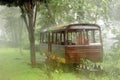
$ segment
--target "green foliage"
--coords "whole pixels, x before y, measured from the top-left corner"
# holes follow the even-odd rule
[[[103,61],[102,65],[104,68],[104,70],[103,71],[93,72],[82,70],[78,71],[70,70],[74,67],[69,68],[70,66],[71,65],[64,66],[66,65],[61,65],[58,63],[54,62],[54,64],[58,64],[60,65],[53,66],[53,65],[52,61],[51,63],[44,64],[46,63],[42,63],[44,58],[43,57],[45,56],[42,56],[37,53],[37,60],[40,64],[36,67],[38,68],[31,68],[29,64],[30,63],[28,53],[29,55],[29,51],[27,50],[23,50],[22,56],[20,53],[19,55],[19,49],[11,48],[0,48],[0,70],[0,79],[3,80],[36,80],[69,80],[118,80],[120,78],[119,73],[120,75],[120,58],[119,60],[120,54],[120,50],[115,51],[113,52],[109,51],[105,51],[104,56],[104,63]],[[65,70],[68,69],[67,71]]]
[[[120,57],[119,59],[120,55],[120,50],[119,49],[117,50],[109,51],[105,52],[103,65],[105,69],[105,70],[107,73],[107,74],[111,80],[118,79],[120,78],[119,73],[120,75],[120,66],[119,68],[120,64],[119,65],[120,61]]]
[[[120,24],[117,24],[115,28],[114,26],[111,30],[111,32],[114,36],[115,35],[112,39],[114,41],[115,41],[112,46],[112,48],[116,50],[120,48],[120,32],[118,31],[120,31],[117,26],[118,25]]]
[[[99,20],[107,21],[108,17],[108,2],[110,1],[106,0],[78,0],[73,1],[71,0],[49,0],[49,3],[47,4],[41,3],[38,9],[39,10],[37,20],[38,22],[37,23],[36,36],[39,36],[39,31],[43,29],[44,28],[53,26],[57,25],[61,25],[66,24],[79,22],[80,23],[95,23]]]
[[[115,49],[119,49],[120,47],[120,34],[118,33],[115,38],[112,39],[117,41],[115,42],[114,43],[112,47]]]
[[[47,3],[45,2],[50,0],[0,0],[0,5],[15,6],[23,6],[24,4],[29,2],[33,4],[37,1],[40,2],[42,2]]]
[[[113,22],[115,19],[116,22],[120,20],[120,16],[118,12],[120,11],[120,0],[111,0],[111,2],[109,4],[109,9],[110,7],[109,12],[110,18]],[[114,21],[114,23],[115,23],[115,22]]]

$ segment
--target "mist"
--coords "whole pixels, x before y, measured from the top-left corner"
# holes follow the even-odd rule
[[[31,5],[27,5],[30,3],[25,2],[24,6],[19,6],[18,4],[14,5],[15,3],[13,4],[5,3],[6,5],[2,4],[2,2],[0,2],[0,55],[0,80],[116,80],[120,79],[120,13],[119,15],[120,9],[120,0],[90,0],[88,3],[88,0],[77,0],[73,2],[74,1],[68,0],[60,0],[58,1],[54,0],[50,0],[50,2],[40,2],[39,4],[35,5],[35,3]],[[97,62],[87,59],[86,55],[82,55],[86,58],[80,59],[80,64],[72,63],[65,63],[65,57],[66,50],[64,50],[65,47],[70,45],[59,45],[54,43],[53,43],[55,38],[56,41],[58,37],[62,36],[63,36],[62,32],[57,34],[56,35],[57,37],[50,37],[52,36],[56,36],[52,33],[54,33],[58,31],[53,32],[50,29],[54,27],[55,30],[59,29],[61,25],[66,24],[64,25],[69,25],[75,23],[96,24],[100,26],[102,35],[102,41],[103,43],[101,53],[103,50],[102,60],[101,62]],[[55,49],[56,53],[50,53],[49,50],[50,49],[46,50],[44,49],[50,48],[51,44],[52,46],[51,50]],[[42,32],[46,32],[42,30],[50,30],[50,31],[44,35],[43,36]],[[63,56],[64,56],[64,58],[57,57],[55,56],[59,54]],[[74,32],[72,36],[72,31],[69,37],[74,37],[75,33]],[[94,33],[88,33],[88,36],[97,34],[93,32]],[[95,58],[96,60],[96,56],[92,55],[91,54],[88,54]],[[77,47],[82,45],[71,45]],[[51,41],[49,43],[49,39],[48,35],[49,36]],[[71,49],[71,52],[75,52],[75,51]],[[64,38],[67,39],[65,37],[61,37],[60,39]],[[56,54],[52,56],[49,56],[53,54]],[[72,55],[73,58],[76,55]],[[99,70],[94,68],[98,68],[99,66]],[[85,34],[87,35],[87,30]],[[46,42],[45,41],[44,43],[45,39],[47,39]],[[41,36],[42,34],[42,39],[41,40]],[[89,45],[84,45],[87,46],[91,46]],[[51,32],[49,35],[47,34]],[[64,46],[64,48],[60,48],[62,47]],[[44,52],[41,51],[45,50]],[[31,10],[28,9],[31,8]],[[32,11],[31,13],[29,12]],[[85,43],[85,38],[84,41]],[[64,51],[63,53],[61,52]]]

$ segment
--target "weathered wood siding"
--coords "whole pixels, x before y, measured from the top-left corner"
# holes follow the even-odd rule
[[[65,46],[63,45],[58,45],[52,44],[52,48],[51,46],[52,50],[51,54],[53,54],[62,58],[65,58]]]
[[[79,62],[81,58],[90,60],[94,62],[100,62],[104,59],[102,59],[103,57],[102,46],[98,45],[80,45],[82,46],[78,45],[80,46],[67,46],[65,47],[66,51],[66,59],[69,64],[69,62],[72,63],[78,63]]]
[[[40,43],[40,52],[43,54],[48,52],[48,44],[44,43]]]

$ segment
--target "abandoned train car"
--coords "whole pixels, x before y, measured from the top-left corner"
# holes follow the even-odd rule
[[[40,46],[41,52],[47,54],[45,55],[52,59],[57,59],[62,62],[65,63],[80,63],[80,59],[87,59],[93,62],[102,62],[103,58],[103,45],[102,41],[101,28],[96,24],[68,24],[68,25],[52,27],[48,28],[50,29],[45,29],[40,32]]]

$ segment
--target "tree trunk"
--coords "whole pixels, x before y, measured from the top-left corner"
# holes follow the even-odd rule
[[[35,47],[35,43],[34,30],[33,17],[33,15],[29,15],[29,32],[28,30],[29,34],[30,47],[31,61],[32,66],[33,68],[36,64],[36,61],[35,50],[36,52]]]
[[[30,50],[31,62],[32,67],[35,67],[36,63],[36,57],[35,52],[36,54],[35,45],[35,38],[34,34],[35,30],[34,31],[35,26],[34,19],[35,21],[34,16],[34,8],[30,8],[29,11],[28,15],[29,23],[29,27],[28,31],[29,35],[30,46]]]
[[[30,55],[31,63],[32,67],[35,67],[36,63],[36,57],[35,52],[36,54],[35,43],[35,38],[34,33],[35,35],[35,25],[36,21],[37,9],[37,2],[36,5],[33,5],[30,1],[29,3],[25,3],[24,6],[22,6],[20,7],[22,12],[22,16],[25,22],[28,32],[30,45]]]
[[[36,58],[35,51],[36,53],[35,48],[35,43],[34,32],[33,30],[30,34],[29,32],[29,36],[30,46],[30,51],[31,63],[32,67],[35,67],[36,63]]]

